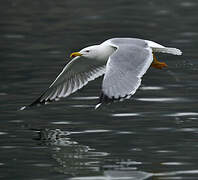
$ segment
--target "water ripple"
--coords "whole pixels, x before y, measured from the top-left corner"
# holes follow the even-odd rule
[[[4,132],[0,132],[0,135],[5,135],[9,133]]]
[[[100,129],[96,130],[98,129],[94,130],[86,130],[82,132],[87,133],[98,133],[111,132],[111,130]]]
[[[112,130],[98,129],[94,130],[89,130],[81,131],[77,131],[69,132],[72,134],[78,134],[91,133],[101,133],[112,132]]]
[[[185,170],[181,171],[175,171],[171,172],[157,173],[153,175],[157,176],[171,176],[185,174],[198,174],[198,170]]]
[[[129,131],[119,131],[115,134],[135,134],[135,132]]]
[[[37,164],[33,164],[33,166],[40,167],[52,167],[52,164],[49,164],[39,163]]]
[[[139,101],[154,102],[183,102],[190,101],[184,98],[177,97],[175,98],[137,98],[135,99]]]
[[[198,128],[182,128],[180,129],[176,130],[179,132],[198,132]]]
[[[178,162],[163,162],[165,163],[161,163],[161,165],[168,165],[169,166],[170,165],[172,166],[185,165],[190,163]]]
[[[108,170],[110,171],[104,171],[104,176],[94,176],[84,177],[80,177],[70,178],[70,180],[143,180],[148,178],[152,176],[153,175],[152,173],[148,173],[141,171],[122,171],[118,170],[112,171]]]
[[[11,149],[20,148],[17,146],[0,146],[0,148],[5,149]]]
[[[168,150],[158,150],[155,152],[160,153],[176,153],[178,151]]]
[[[96,106],[90,105],[85,105],[81,104],[83,105],[72,105],[69,107],[80,108],[86,108],[90,107],[94,108]]]
[[[161,127],[157,128],[149,128],[149,130],[154,131],[169,131],[173,129],[174,128],[166,127]]]
[[[104,152],[89,152],[89,157],[93,157],[91,156],[96,157],[102,157],[110,155],[110,153]],[[93,148],[92,150],[94,150]]]
[[[64,124],[73,124],[71,122],[65,121],[58,121],[56,122],[51,122],[51,124],[55,124],[59,125]]]
[[[77,100],[94,100],[99,98],[96,96],[88,96],[86,97],[73,97],[70,99]]]
[[[180,34],[180,35],[185,37],[198,36],[198,33],[196,32],[183,32],[181,33]]]
[[[24,35],[18,34],[7,34],[3,36],[10,39],[21,39],[25,37]]]
[[[161,90],[166,89],[164,87],[156,86],[148,86],[146,87],[140,87],[141,90]]]
[[[191,7],[194,7],[198,4],[191,2],[182,2],[180,5],[184,7],[189,7],[187,8]]]
[[[11,120],[8,122],[15,123],[20,123],[25,121],[22,120]]]
[[[139,116],[142,114],[138,113],[115,113],[117,114],[113,114],[110,116],[117,117],[128,117],[135,116]]]
[[[138,165],[142,164],[142,162],[132,161],[128,160],[130,161],[123,161],[118,164],[123,165],[128,165],[126,166],[134,165]]]
[[[164,116],[168,116],[175,117],[180,116],[178,117],[187,116],[198,116],[198,113],[196,112],[177,112],[179,113],[168,114]]]

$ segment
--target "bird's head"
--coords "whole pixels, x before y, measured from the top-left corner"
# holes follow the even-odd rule
[[[73,58],[79,56],[81,56],[92,59],[97,58],[98,52],[97,54],[98,50],[98,45],[93,45],[95,46],[90,46],[85,48],[78,52],[75,52],[71,53],[70,57]]]

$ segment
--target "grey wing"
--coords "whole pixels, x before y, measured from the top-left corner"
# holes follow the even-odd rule
[[[106,103],[113,101],[111,100],[119,99],[128,98],[135,93],[138,87],[140,86],[141,82],[141,78],[145,73],[153,61],[152,50],[144,43],[143,45],[129,44],[114,45],[118,47],[117,48],[116,52],[111,55],[107,63],[105,76],[104,77],[102,85],[102,92],[99,103],[107,102]]]
[[[52,101],[57,100],[60,98],[68,96],[84,86],[90,81],[104,74],[105,72],[105,66],[104,62],[99,62],[95,60],[88,59],[81,56],[82,57],[77,57],[72,60],[71,62],[66,65],[62,71],[58,76],[56,79],[44,93],[37,99],[31,104],[28,107],[40,104],[45,104]]]

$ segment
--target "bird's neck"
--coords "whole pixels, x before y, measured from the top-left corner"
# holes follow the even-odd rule
[[[103,61],[107,61],[111,55],[115,52],[116,49],[114,47],[104,44],[98,45],[99,48],[98,49],[98,54],[99,54],[101,55],[97,57],[97,59]]]

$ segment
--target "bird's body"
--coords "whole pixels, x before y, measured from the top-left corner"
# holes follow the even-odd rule
[[[113,100],[129,98],[134,94],[141,83],[141,79],[151,65],[156,68],[160,69],[167,66],[166,64],[158,61],[157,60],[153,53],[157,52],[168,53],[175,55],[181,55],[182,53],[179,49],[166,47],[152,41],[134,38],[114,38],[106,41],[99,45],[90,46],[85,48],[78,52],[72,53],[71,56],[73,59],[65,66],[63,70],[56,79],[50,86],[38,99],[28,106],[23,107],[22,109],[36,105],[45,104],[54,100],[64,97],[68,96],[84,86],[90,81],[104,74],[104,78],[102,84],[102,91],[99,104],[109,102]]]

